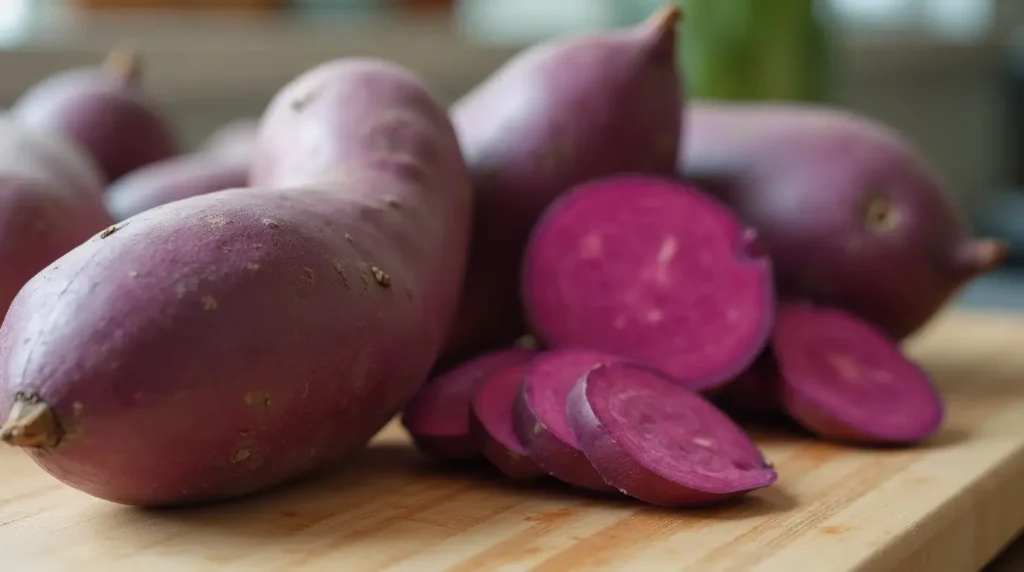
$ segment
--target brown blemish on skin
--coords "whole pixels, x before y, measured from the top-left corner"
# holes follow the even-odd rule
[[[39,395],[19,392],[14,396],[14,401],[6,419],[0,427],[0,440],[12,446],[34,449],[56,447],[66,435],[52,409]]]
[[[207,218],[207,222],[214,226],[225,226],[229,222],[227,218],[222,215],[217,215]]]
[[[388,197],[385,201],[387,205],[395,209],[400,209],[401,205],[400,201],[396,198],[392,197]]]
[[[255,271],[259,270],[261,266],[260,265],[259,263],[249,263],[245,266],[250,270]]]
[[[306,280],[311,284],[316,284],[316,279],[315,272],[311,268],[305,267],[303,270],[303,275]]]
[[[890,199],[877,193],[868,196],[864,211],[864,224],[866,229],[874,234],[880,235],[888,233],[898,226],[901,221],[901,217],[899,212],[894,206]]]
[[[239,463],[244,461],[251,456],[251,448],[248,446],[242,446],[233,453],[231,457],[231,463]]]
[[[133,270],[128,272],[128,276],[132,278],[137,278],[139,274],[137,271]]]
[[[116,225],[111,225],[103,230],[99,235],[99,238],[102,239],[106,238],[110,236],[121,229]]]
[[[343,262],[336,260],[332,261],[332,265],[339,277],[343,285],[346,289],[350,289],[350,285],[346,275]]]
[[[264,218],[261,222],[267,227],[272,229],[276,229],[280,228],[280,224],[272,219]]]
[[[246,392],[244,396],[244,402],[250,406],[256,406],[260,405],[269,408],[271,401],[269,392],[262,390],[256,391]]]
[[[379,268],[375,266],[371,266],[370,270],[376,282],[380,285],[386,288],[390,286],[391,279],[389,275]]]
[[[201,301],[203,306],[204,310],[213,310],[217,309],[218,305],[215,299],[212,296],[208,295],[203,297]]]

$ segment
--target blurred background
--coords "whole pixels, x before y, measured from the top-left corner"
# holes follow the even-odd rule
[[[680,54],[691,96],[708,98],[816,100],[841,104],[890,123],[916,142],[940,167],[979,230],[1024,245],[1024,168],[1018,158],[1024,155],[1024,3],[1020,0],[676,0],[686,11]],[[458,97],[523,46],[548,37],[632,23],[643,19],[665,0],[0,0],[0,105],[7,105],[36,80],[66,67],[98,62],[109,48],[126,43],[142,50],[146,59],[145,85],[172,110],[185,139],[194,142],[230,119],[258,114],[276,89],[311,64],[342,55],[384,56],[419,71],[450,99]],[[1002,281],[1024,267],[1024,248],[1015,248],[1013,265],[967,292],[979,302],[1024,305],[1020,283]]]

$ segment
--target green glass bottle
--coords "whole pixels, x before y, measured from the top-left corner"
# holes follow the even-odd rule
[[[701,99],[822,101],[829,99],[832,47],[827,2],[823,0],[674,0],[684,12],[680,33],[680,58],[690,96]],[[619,6],[633,4],[633,20],[663,4],[665,0],[635,0]]]

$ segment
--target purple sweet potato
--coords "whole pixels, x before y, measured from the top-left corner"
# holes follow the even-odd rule
[[[0,330],[0,439],[24,449],[47,471],[69,485],[108,500],[135,505],[171,505],[235,497],[263,489],[341,460],[362,446],[407,403],[423,383],[442,346],[456,306],[469,224],[469,180],[447,112],[416,76],[394,65],[354,58],[333,64],[333,103],[346,117],[312,106],[291,115],[294,132],[318,132],[305,126],[314,122],[337,139],[335,162],[346,167],[346,180],[280,188],[225,190],[153,208],[81,245],[34,277],[21,291]],[[395,116],[403,118],[403,131],[374,129]]]
[[[730,380],[750,365],[764,347],[771,331],[775,303],[770,262],[759,254],[755,237],[721,204],[692,187],[662,177],[621,174],[577,186],[550,206],[532,233],[523,264],[523,301],[534,333],[551,347],[580,346],[632,358],[660,368],[691,389],[709,391]]]
[[[672,175],[679,142],[680,105],[684,97],[675,57],[678,8],[666,7],[640,26],[550,41],[525,50],[454,104],[451,112],[472,177],[475,195],[473,236],[464,293],[447,352],[457,354],[506,343],[523,333],[524,324],[518,293],[518,274],[522,252],[530,231],[543,209],[568,188],[594,178],[625,172]]]
[[[606,481],[627,495],[651,504],[676,507],[688,507],[706,505],[772,485],[777,479],[777,474],[768,464],[757,447],[737,424],[699,394],[685,388],[658,370],[624,361],[592,368],[568,395],[567,412],[570,425],[588,459]]]
[[[136,214],[163,204],[222,190],[243,187],[248,184],[251,156],[246,156],[240,148],[228,153],[196,152],[154,162],[133,171],[115,181],[108,189],[104,197],[104,204],[112,216],[118,221],[122,221]]]
[[[170,121],[158,104],[140,86],[141,63],[138,52],[123,49],[111,51],[103,66],[70,69],[48,77],[26,91],[12,106],[11,112],[27,125],[66,137],[92,156],[109,182],[144,165],[179,154],[179,141]]]
[[[838,441],[872,444],[911,444],[928,438],[941,427],[944,415],[943,403],[927,374],[902,354],[896,342],[875,327],[845,311],[802,303],[787,302],[780,305],[772,343],[772,349],[780,371],[782,401],[786,410],[795,421],[819,436]]]
[[[419,449],[436,458],[458,460],[476,457],[481,454],[477,440],[470,434],[470,403],[477,384],[495,371],[514,365],[527,362],[534,356],[535,352],[515,347],[492,351],[475,357],[446,371],[423,387],[412,399],[403,412],[401,421]]]
[[[488,460],[505,475],[515,479],[528,479],[546,475],[544,469],[531,459],[516,435],[513,426],[512,412],[514,402],[521,389],[528,362],[511,365],[493,372],[476,386],[471,402],[470,428],[479,449]]]
[[[227,123],[214,130],[206,139],[201,146],[200,151],[216,155],[238,153],[248,158],[253,155],[258,140],[259,120],[255,118],[242,118]]]
[[[680,157],[680,174],[727,202],[745,222],[756,228],[774,264],[780,295],[842,308],[874,323],[899,340],[918,330],[966,281],[1002,264],[1008,250],[1003,242],[973,238],[944,183],[918,150],[897,131],[875,121],[840,109],[794,104],[750,104],[695,102],[688,108],[685,125],[686,141]]]
[[[625,359],[618,356],[581,348],[563,348],[544,352],[531,361],[526,373],[522,389],[516,400],[513,410],[516,435],[528,454],[551,475],[564,482],[584,488],[600,491],[616,490],[606,483],[583,453],[566,417],[566,402],[569,393],[587,372],[597,366]]]
[[[779,374],[771,351],[767,350],[761,354],[749,368],[713,394],[712,399],[715,404],[732,417],[741,421],[774,421],[785,417],[780,394]]]
[[[90,160],[59,138],[23,127],[7,115],[0,115],[0,318],[5,313],[18,292],[31,277],[64,254],[113,223],[103,208],[101,177]]]

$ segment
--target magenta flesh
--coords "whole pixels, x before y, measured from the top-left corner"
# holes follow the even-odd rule
[[[659,371],[635,364],[621,362],[597,367],[580,380],[568,397],[567,412],[571,427],[587,457],[606,481],[627,495],[651,504],[674,507],[690,507],[707,505],[772,485],[777,479],[777,474],[766,462],[758,448],[736,423],[699,394],[679,385]]]
[[[513,410],[516,434],[530,456],[550,474],[561,481],[584,488],[600,491],[614,491],[596,471],[583,453],[566,417],[566,402],[569,393],[580,379],[591,369],[599,365],[625,359],[613,355],[582,348],[563,348],[542,353],[531,362],[527,370],[522,390],[517,397]]]
[[[927,374],[903,355],[896,343],[875,327],[844,311],[798,303],[780,304],[772,345],[781,376],[782,399],[787,412],[796,421],[815,434],[832,440],[873,444],[908,444],[927,439],[941,427],[944,415],[943,403]]]
[[[631,175],[606,178],[577,187],[550,207],[535,229],[528,246],[523,267],[523,296],[526,312],[536,334],[550,346],[582,346],[642,361],[659,368],[692,390],[709,390],[723,384],[748,367],[762,350],[771,331],[775,303],[770,262],[757,254],[752,234],[723,206],[694,188],[661,177]]]
[[[515,399],[520,391],[528,363],[521,363],[502,368],[494,372],[477,385],[471,403],[471,424],[472,432],[484,456],[505,475],[515,479],[528,479],[542,476],[547,474],[536,462],[532,460],[515,434],[513,427],[512,410]]]
[[[521,52],[454,104],[450,110],[471,175],[475,194],[473,232],[466,285],[447,352],[459,354],[483,346],[507,343],[519,335],[524,325],[518,288],[521,256],[531,229],[544,208],[570,187],[595,178],[631,171],[672,176],[679,147],[682,93],[676,46],[680,9],[667,5],[638,25],[543,42]]]
[[[494,351],[475,357],[448,370],[421,388],[405,408],[401,420],[403,425],[410,434],[419,449],[434,457],[455,460],[472,458],[480,455],[480,451],[470,431],[470,403],[477,384],[495,371],[530,360],[535,352],[518,348],[508,348]]]

